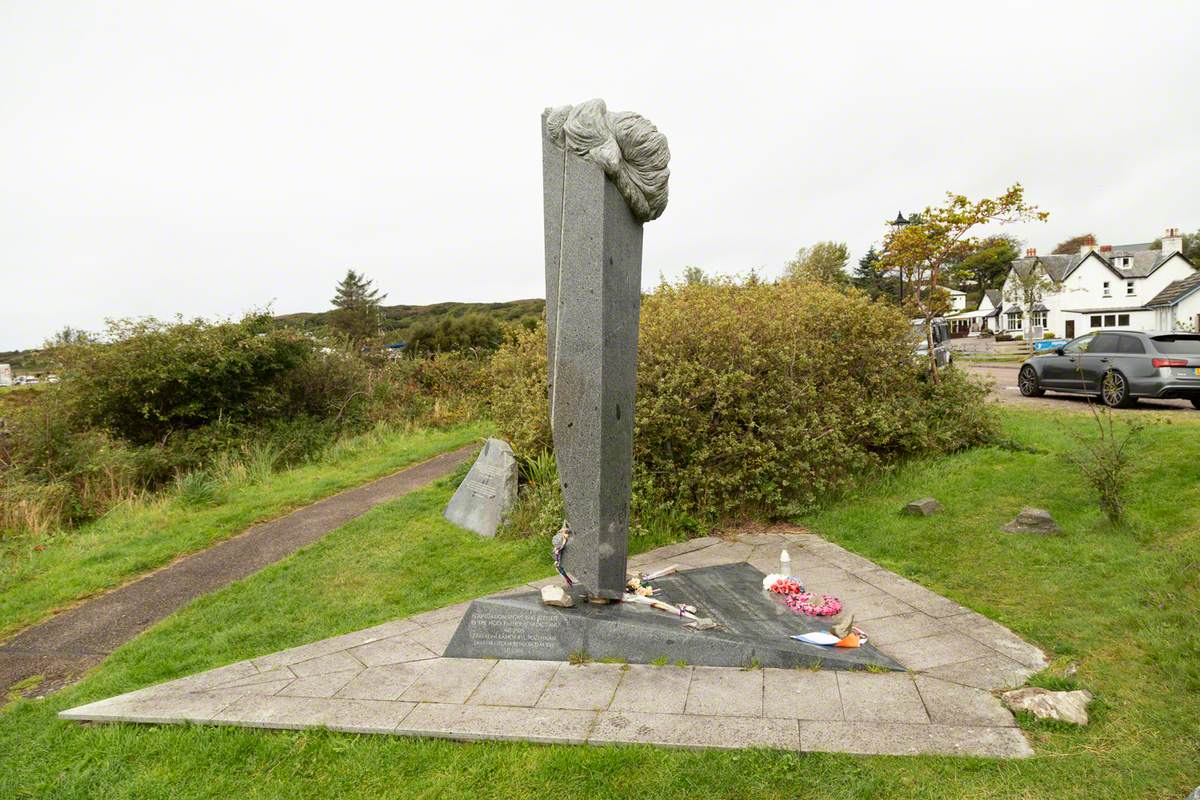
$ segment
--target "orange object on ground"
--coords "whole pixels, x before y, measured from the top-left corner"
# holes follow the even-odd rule
[[[859,637],[856,632],[852,632],[840,640],[834,645],[835,647],[856,648],[860,647],[861,643]]]

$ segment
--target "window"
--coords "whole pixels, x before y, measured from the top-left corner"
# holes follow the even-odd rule
[[[1106,281],[1103,284],[1103,297],[1111,297],[1110,282]]]
[[[1129,296],[1135,295],[1136,291],[1134,281],[1130,280],[1126,282],[1126,295]]]
[[[1190,355],[1200,353],[1200,335],[1177,334],[1153,338],[1155,347],[1159,353],[1177,355]]]
[[[1116,319],[1116,315],[1105,315],[1105,322],[1104,327],[1115,327],[1117,323]]]
[[[1034,326],[1048,327],[1047,319],[1048,313],[1045,311],[1036,311],[1031,314],[1032,319],[1031,324]]]
[[[1102,327],[1102,317],[1099,315],[1092,315],[1090,318],[1090,327],[1094,328],[1098,328]]]
[[[1078,354],[1086,351],[1091,341],[1095,338],[1096,334],[1088,334],[1067,344],[1063,349],[1066,354]]]
[[[1146,352],[1145,347],[1142,341],[1134,336],[1125,335],[1119,337],[1119,343],[1117,352],[1131,354],[1143,354]]]
[[[1118,327],[1128,327],[1130,324],[1130,316],[1127,314],[1120,314],[1118,317]]]
[[[1108,333],[1101,333],[1094,338],[1087,349],[1087,353],[1114,353],[1119,351],[1119,340],[1121,337],[1116,334]]]
[[[1020,311],[1011,311],[1006,314],[1008,322],[1007,326],[1009,330],[1021,329],[1023,320],[1023,313]]]

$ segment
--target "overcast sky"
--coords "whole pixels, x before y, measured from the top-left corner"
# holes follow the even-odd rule
[[[777,274],[798,246],[823,239],[846,240],[855,259],[882,235],[885,218],[939,201],[947,189],[979,197],[1021,180],[1030,199],[1051,212],[1050,222],[1011,229],[1031,245],[1048,250],[1063,238],[1090,230],[1109,243],[1151,240],[1169,226],[1200,229],[1200,11],[1194,3],[881,4],[521,3],[167,2],[0,2],[0,349],[34,346],[65,325],[98,331],[107,316],[234,315],[269,304],[279,313],[327,309],[335,283],[349,266],[364,271],[398,304],[543,297],[539,116],[543,107],[604,97],[611,109],[640,111],[667,135],[672,153],[669,207],[645,232],[644,285],[694,264],[709,271]]]

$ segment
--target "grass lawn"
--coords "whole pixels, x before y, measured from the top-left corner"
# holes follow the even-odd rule
[[[264,476],[235,478],[217,488],[213,504],[197,507],[170,493],[117,508],[96,522],[47,538],[20,537],[0,542],[0,638],[44,618],[54,610],[120,584],[180,557],[238,533],[254,523],[272,519],[322,498],[479,439],[490,427],[482,423],[435,431],[373,432],[338,443],[322,461]]]
[[[1084,730],[1021,719],[1037,756],[1021,761],[933,757],[863,757],[766,751],[694,752],[635,746],[580,747],[454,742],[324,732],[273,732],[198,726],[83,725],[55,720],[61,709],[238,660],[407,615],[552,573],[545,540],[489,541],[451,527],[439,515],[452,489],[449,480],[379,507],[284,561],[196,602],[118,650],[82,682],[42,701],[19,701],[0,716],[0,797],[121,798],[613,797],[846,798],[1183,798],[1200,780],[1200,638],[1195,627],[1200,604],[1200,419],[1156,425],[1144,434],[1128,529],[1110,529],[1058,454],[1070,444],[1066,429],[1084,430],[1089,417],[1003,409],[1008,434],[1042,452],[984,449],[908,465],[887,480],[804,521],[817,532],[1000,620],[1053,653],[1056,663],[1034,681],[1054,688],[1073,685],[1060,674],[1067,661],[1078,661],[1077,684],[1096,693],[1092,724]],[[997,531],[1024,503],[1048,507],[1067,531],[1062,537],[1016,536]],[[900,516],[901,503],[928,494],[938,496],[946,511],[929,519]]]

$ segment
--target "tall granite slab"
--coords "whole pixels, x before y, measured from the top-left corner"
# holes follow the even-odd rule
[[[687,603],[699,606],[699,614],[719,623],[716,629],[700,630],[687,627],[685,618],[634,603],[601,605],[579,602],[572,608],[543,606],[538,591],[473,600],[444,653],[448,657],[565,661],[584,654],[591,659],[620,659],[631,663],[684,662],[693,665],[737,667],[756,666],[787,668],[819,666],[830,669],[901,668],[870,644],[854,649],[823,647],[790,639],[792,635],[828,629],[828,622],[793,613],[778,596],[762,590],[763,574],[745,562],[688,570],[653,582],[661,590],[660,599],[673,604]]]
[[[472,467],[449,502],[443,514],[448,521],[487,537],[494,537],[504,515],[517,499],[517,466],[511,446],[503,440],[488,438]]]
[[[633,411],[636,381],[636,360],[641,282],[642,225],[614,183],[597,164],[570,151],[547,132],[548,110],[543,116],[544,213],[550,409],[556,459],[571,537],[563,558],[564,569],[593,597],[620,599],[626,579],[626,561],[632,474]]]

